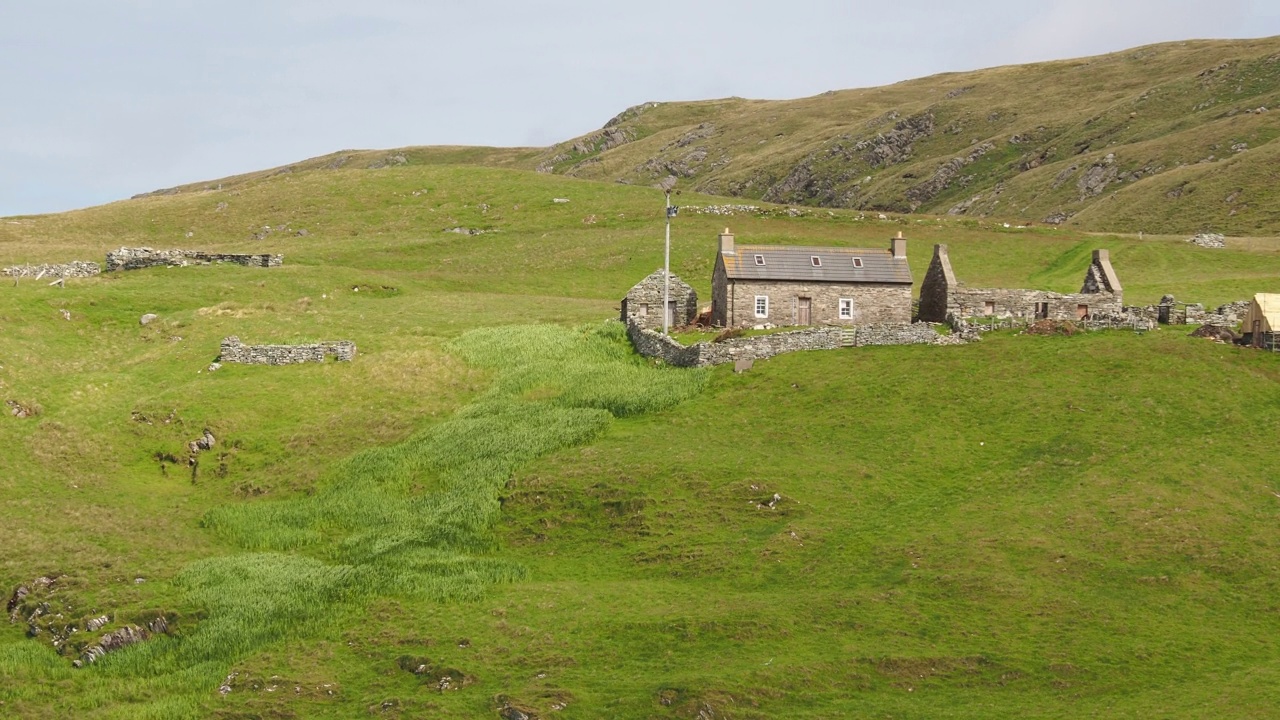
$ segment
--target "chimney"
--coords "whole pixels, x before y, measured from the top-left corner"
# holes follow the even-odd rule
[[[727,227],[719,236],[719,245],[721,254],[735,254],[735,249],[734,236]]]
[[[894,238],[891,239],[891,245],[892,257],[896,259],[906,259],[906,240],[903,236],[903,232],[899,231]]]

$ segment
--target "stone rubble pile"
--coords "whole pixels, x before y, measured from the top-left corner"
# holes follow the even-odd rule
[[[49,264],[13,266],[0,269],[0,275],[21,278],[30,277],[36,279],[48,278],[52,279],[81,278],[96,276],[102,272],[102,268],[96,262],[86,261],[74,261],[64,264]]]
[[[1199,233],[1186,241],[1201,247],[1216,249],[1226,248],[1225,235],[1214,233]]]

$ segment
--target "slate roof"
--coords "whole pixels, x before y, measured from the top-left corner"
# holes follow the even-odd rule
[[[627,296],[629,296],[633,293],[642,290],[647,284],[656,284],[660,285],[663,281],[663,268],[658,268],[652,273],[637,283],[628,291]],[[670,273],[670,288],[673,293],[677,291],[684,292],[694,289],[688,283],[684,281],[675,273]]]
[[[728,278],[735,280],[769,280],[850,283],[872,283],[913,284],[907,258],[894,258],[888,249],[795,246],[745,245],[738,244],[734,254],[721,254]],[[854,258],[861,258],[862,267],[855,267]],[[820,258],[820,267],[813,264],[812,257]],[[764,265],[757,264],[756,256],[763,257]]]

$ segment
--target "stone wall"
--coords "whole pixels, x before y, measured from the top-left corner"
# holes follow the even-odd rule
[[[100,274],[102,268],[96,262],[86,261],[74,261],[64,264],[52,264],[26,265],[7,267],[0,270],[0,275],[23,278],[28,277],[36,279],[48,278],[50,279],[91,277]]]
[[[1059,293],[1047,291],[1020,289],[981,289],[961,288],[951,291],[949,302],[951,313],[963,317],[977,317],[993,315],[1002,318],[1035,318],[1061,320],[1075,320],[1081,317],[1081,313],[1089,315],[1114,315],[1122,312],[1122,303],[1111,293]],[[1047,305],[1047,314],[1037,315],[1037,305]]]
[[[356,345],[350,341],[334,341],[297,345],[243,345],[237,336],[226,337],[221,343],[219,361],[249,364],[283,365],[312,362],[323,362],[331,356],[338,361],[352,361],[356,353]]]
[[[147,247],[133,248],[123,247],[115,251],[108,252],[106,256],[106,271],[129,270],[160,266],[175,266],[204,265],[218,263],[232,263],[250,267],[278,267],[282,265],[283,255],[273,254],[234,254],[175,249],[171,250],[155,250]]]
[[[663,269],[658,269],[631,288],[622,301],[620,320],[624,322],[634,322],[648,328],[662,329],[665,288]],[[691,324],[698,313],[698,303],[696,291],[673,272],[669,280],[669,300],[675,303],[674,326],[681,326]]]
[[[1223,304],[1210,312],[1200,303],[1178,303],[1172,295],[1165,294],[1158,305],[1138,306],[1124,306],[1123,314],[1140,318],[1154,323],[1211,325],[1227,328],[1233,328],[1240,323],[1244,315],[1248,312],[1250,301],[1244,300]]]
[[[1076,320],[1083,314],[1090,316],[1116,316],[1124,312],[1122,287],[1110,263],[1108,250],[1095,250],[1079,293],[1062,293],[1029,289],[971,288],[958,281],[950,264],[947,245],[935,245],[933,258],[921,287],[919,320],[931,322],[947,322],[949,317],[963,318],[993,316],[998,318]]]
[[[946,344],[947,339],[937,334],[933,327],[925,323],[905,324],[882,324],[854,328],[836,327],[818,327],[756,336],[735,338],[716,343],[700,342],[688,347],[660,333],[642,327],[635,323],[627,323],[628,336],[637,352],[646,357],[657,358],[670,365],[681,367],[703,367],[748,359],[759,360],[786,353],[808,350],[829,350],[844,347],[920,344]]]
[[[806,297],[810,299],[810,316],[807,325],[828,325],[859,326],[873,324],[907,324],[911,322],[912,289],[910,285],[882,283],[821,283],[817,282],[736,280],[726,283],[722,325],[729,327],[751,327],[759,324],[800,325],[799,300]],[[761,318],[755,315],[755,298],[760,295],[769,297],[767,317]],[[839,299],[853,300],[852,318],[839,318]],[[720,319],[713,309],[713,321]]]

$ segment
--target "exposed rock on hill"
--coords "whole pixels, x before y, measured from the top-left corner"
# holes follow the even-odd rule
[[[782,203],[883,211],[967,214],[1121,231],[1193,232],[1208,223],[1232,233],[1280,231],[1280,216],[1262,209],[1280,201],[1280,185],[1269,168],[1280,165],[1280,116],[1265,110],[1280,101],[1280,37],[1257,40],[1172,43],[1091,58],[934,76],[881,88],[841,91],[790,101],[750,101],[737,98],[693,103],[650,103],[623,111],[599,131],[543,151],[535,164],[540,171],[642,185],[668,174],[681,177],[684,188]]]

